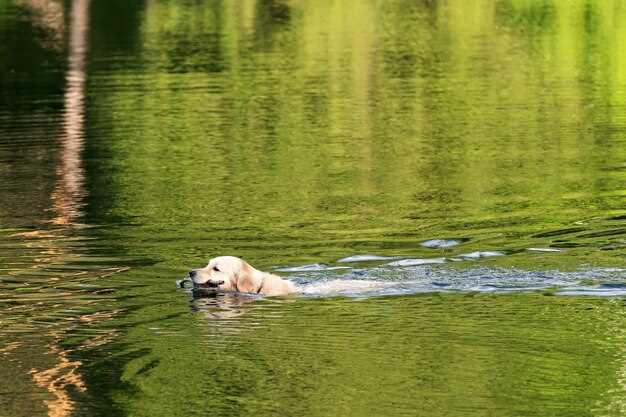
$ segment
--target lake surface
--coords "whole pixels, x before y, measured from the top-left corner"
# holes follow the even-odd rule
[[[0,0],[0,416],[507,416],[626,416],[626,6],[620,1],[338,1],[44,0]],[[257,267],[296,280],[303,293],[286,298],[222,295],[195,299],[175,282],[216,255],[239,255]]]

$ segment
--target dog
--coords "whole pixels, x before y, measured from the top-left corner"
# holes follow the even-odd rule
[[[189,272],[188,276],[194,285],[194,289],[205,289],[223,292],[240,292],[276,296],[286,295],[298,292],[297,288],[295,284],[276,275],[257,270],[242,259],[231,256],[222,256],[211,259],[205,268],[196,269]]]

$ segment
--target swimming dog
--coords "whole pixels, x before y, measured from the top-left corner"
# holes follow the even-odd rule
[[[204,268],[197,269],[190,271],[188,275],[195,288],[200,288],[222,292],[240,292],[260,294],[270,296],[285,295],[297,292],[297,288],[295,284],[276,275],[260,271],[256,269],[243,260],[239,258],[231,256],[222,256],[211,259]]]

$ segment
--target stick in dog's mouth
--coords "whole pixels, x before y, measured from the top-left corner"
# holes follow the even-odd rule
[[[199,288],[216,288],[225,283],[223,282],[225,281],[221,280],[219,281],[208,281],[204,283],[200,284],[198,284],[194,283],[194,287]]]

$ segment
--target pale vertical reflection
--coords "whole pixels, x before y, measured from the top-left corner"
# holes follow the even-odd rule
[[[89,0],[74,0],[72,4],[70,25],[67,73],[63,115],[63,134],[61,138],[61,151],[56,172],[56,185],[52,195],[53,209],[56,215],[52,222],[61,225],[69,225],[75,223],[81,213],[84,195],[84,175],[81,157],[84,141],[86,62],[88,47],[89,9]],[[57,364],[51,368],[41,370],[35,369],[31,370],[31,376],[37,384],[52,394],[53,399],[44,401],[47,407],[49,417],[66,417],[72,414],[75,407],[70,395],[70,390],[85,391],[85,385],[78,369],[83,363],[69,359],[68,352],[59,347],[60,336],[56,335],[55,341],[50,344],[50,355],[57,359]]]
[[[48,417],[69,417],[75,409],[75,403],[71,397],[71,391],[85,392],[87,388],[81,375],[78,371],[83,364],[80,360],[72,360],[71,355],[73,351],[99,346],[108,343],[117,336],[117,330],[109,330],[86,340],[73,350],[63,350],[60,345],[65,336],[63,331],[53,332],[54,342],[50,344],[49,354],[57,358],[56,366],[46,369],[31,369],[30,373],[35,382],[41,387],[46,389],[54,398],[50,400],[43,400],[48,409]],[[120,311],[114,310],[109,312],[99,312],[74,318],[67,318],[68,321],[82,324],[91,324],[110,319]]]
[[[88,48],[89,8],[89,0],[75,0],[72,5],[68,56],[69,66],[66,78],[66,89],[64,100],[62,150],[57,170],[57,184],[52,196],[53,203],[56,216],[52,223],[59,224],[73,224],[80,215],[85,193],[84,188],[84,176],[81,155],[83,149],[84,139],[86,60]]]
[[[79,361],[73,361],[68,358],[68,352],[62,350],[55,344],[50,345],[50,354],[58,358],[58,362],[54,367],[40,371],[35,369],[31,370],[31,374],[36,383],[40,386],[46,389],[54,396],[54,400],[45,400],[44,402],[48,409],[48,417],[66,417],[70,415],[74,409],[74,405],[67,387],[72,386],[76,390],[81,392],[85,391],[85,384],[77,370],[82,363]]]

